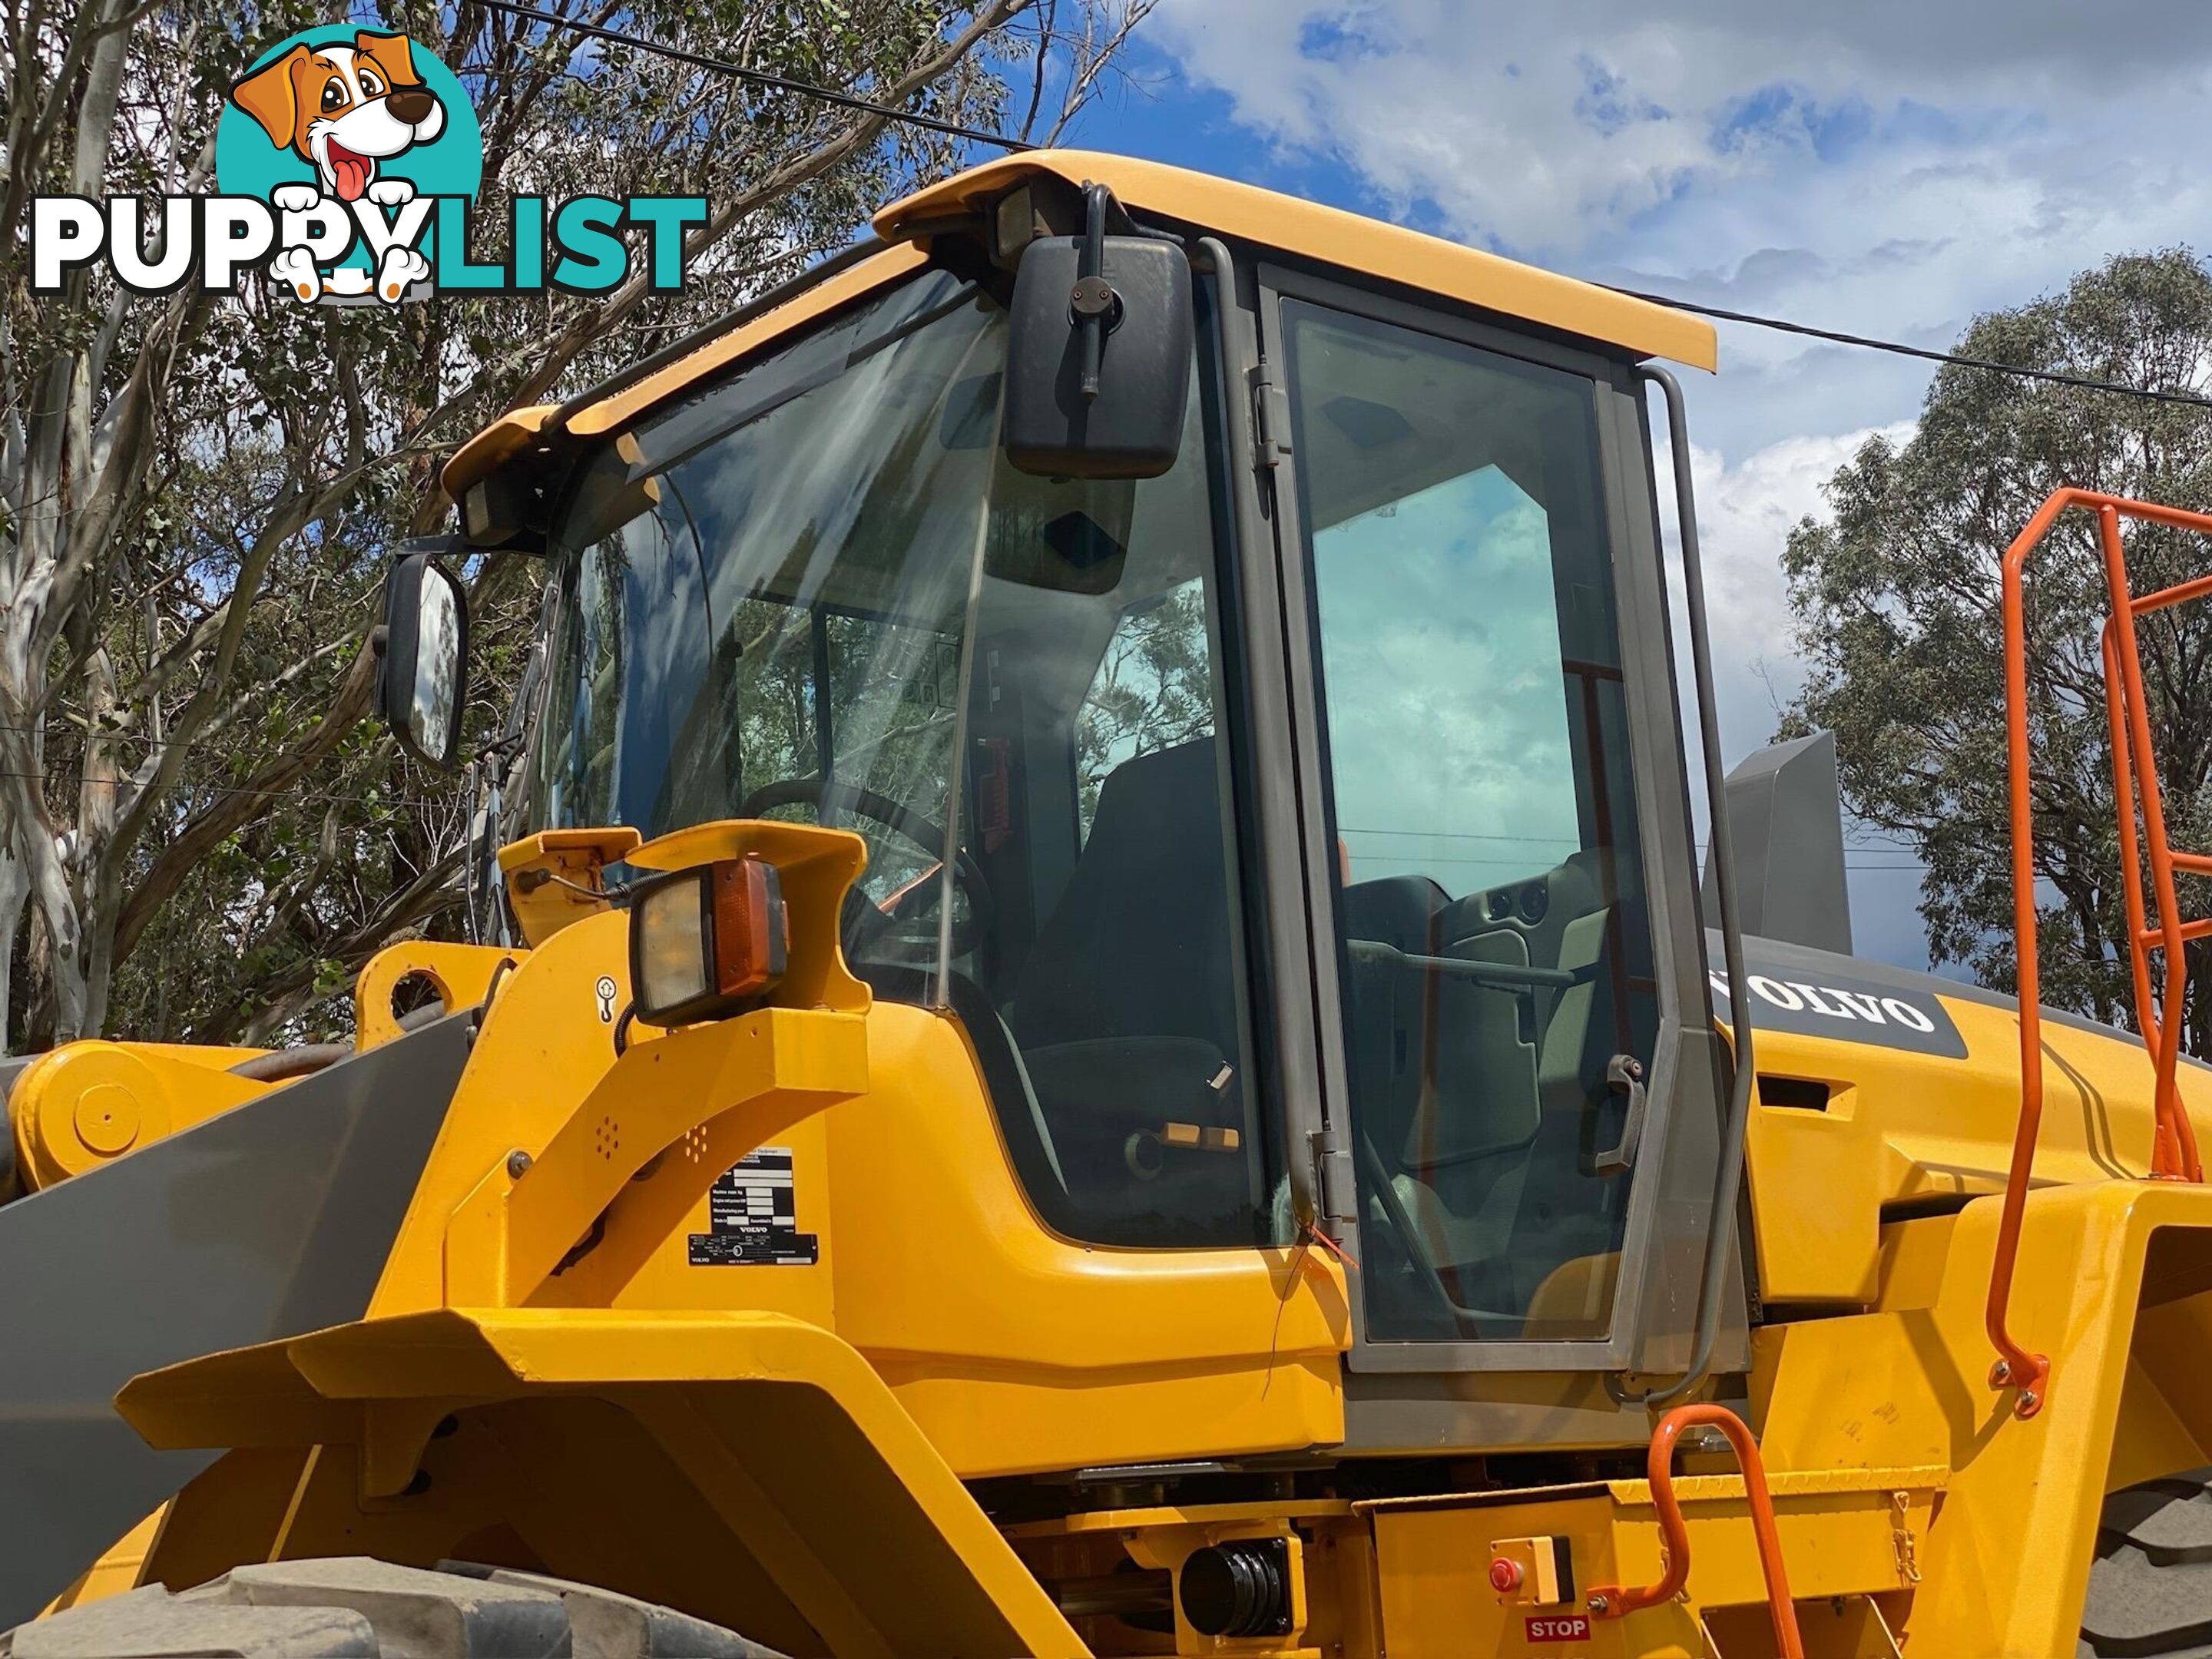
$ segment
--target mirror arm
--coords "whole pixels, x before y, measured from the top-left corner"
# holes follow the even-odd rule
[[[1078,277],[1071,295],[1071,309],[1081,333],[1079,392],[1086,403],[1095,402],[1099,394],[1103,341],[1120,305],[1119,297],[1103,276],[1106,210],[1112,196],[1106,185],[1090,182],[1084,186],[1085,228],[1078,264]]]

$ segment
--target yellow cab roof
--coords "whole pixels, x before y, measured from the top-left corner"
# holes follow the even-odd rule
[[[1274,191],[1156,162],[1092,151],[1036,151],[1012,155],[975,167],[883,209],[872,222],[885,241],[901,240],[901,228],[975,207],[1037,174],[1105,184],[1132,210],[1174,218],[1230,240],[1249,241],[1654,356],[1711,371],[1717,366],[1716,336],[1711,325],[1685,313],[1450,241]]]
[[[1171,218],[1225,238],[1268,247],[1628,350],[1711,371],[1717,367],[1717,338],[1710,324],[1686,313],[1465,246],[1303,199],[1157,162],[1089,151],[1039,150],[1004,157],[961,173],[883,208],[872,222],[886,247],[720,334],[641,379],[611,388],[606,396],[567,409],[561,426],[575,437],[592,437],[617,430],[649,406],[796,328],[922,264],[927,258],[914,239],[1039,175],[1107,185],[1127,207],[1141,214]],[[451,498],[537,441],[556,410],[543,405],[509,413],[468,441],[448,462],[441,480]]]

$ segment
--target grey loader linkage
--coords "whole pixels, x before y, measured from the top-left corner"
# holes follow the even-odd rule
[[[2122,1656],[2156,1656],[2158,1659],[2212,1659],[2212,1468],[2128,1486],[2107,1498],[2104,1506],[2085,1603],[2078,1659],[2118,1659]]]
[[[0,1634],[0,1659],[164,1659],[222,1655],[227,1659],[784,1659],[727,1630],[670,1609],[567,1581],[453,1562],[427,1571],[360,1557],[252,1565],[179,1595],[149,1586]]]

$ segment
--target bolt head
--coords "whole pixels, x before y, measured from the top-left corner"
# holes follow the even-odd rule
[[[1078,318],[1104,317],[1113,311],[1119,297],[1103,276],[1081,277],[1073,284],[1071,294],[1071,312]]]
[[[2014,1407],[2015,1415],[2022,1419],[2033,1417],[2039,1412],[2042,1402],[2039,1391],[2032,1389],[2022,1390]]]
[[[1993,1364],[1990,1374],[1990,1386],[2002,1388],[2007,1385],[2011,1378],[2011,1368],[2008,1360],[2001,1358]]]
[[[507,1170],[512,1179],[519,1179],[531,1168],[533,1161],[531,1156],[526,1150],[517,1149],[509,1153],[507,1161]]]
[[[1593,1594],[1588,1597],[1587,1606],[1593,1613],[1602,1615],[1607,1612],[1609,1604],[1608,1599],[1601,1595]]]

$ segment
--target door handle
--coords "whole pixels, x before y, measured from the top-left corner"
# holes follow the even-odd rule
[[[1647,1092],[1643,1080],[1644,1070],[1640,1061],[1627,1054],[1614,1054],[1607,1062],[1606,1078],[1609,1089],[1626,1097],[1626,1103],[1618,1139],[1614,1145],[1595,1153],[1592,1172],[1603,1178],[1626,1173],[1633,1166],[1640,1144],[1647,1106]]]

